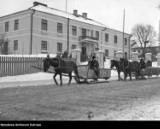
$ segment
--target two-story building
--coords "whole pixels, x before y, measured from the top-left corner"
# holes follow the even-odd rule
[[[87,17],[87,13],[78,14],[78,10],[73,10],[73,13],[70,13],[53,8],[49,7],[45,4],[34,2],[32,7],[28,9],[24,10],[8,15],[0,17],[0,33],[2,34],[4,33],[8,39],[9,43],[9,50],[8,54],[30,54],[51,53],[62,52],[67,50],[69,52],[73,49],[80,48],[82,52],[82,55],[90,55],[93,50],[97,48],[105,51],[105,56],[112,58],[114,58],[114,53],[117,51],[124,51],[126,57],[130,58],[130,36],[132,35],[113,29],[109,28],[105,25]],[[124,41],[123,39],[124,36]]]

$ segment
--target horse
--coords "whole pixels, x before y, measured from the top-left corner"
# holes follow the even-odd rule
[[[116,68],[118,75],[118,81],[123,80],[120,75],[121,72],[123,72],[123,70],[121,66],[119,61],[115,60],[111,60],[110,70],[111,69],[113,69],[113,67],[117,67]]]
[[[138,80],[140,75],[141,75],[140,70],[141,72],[141,64],[137,61],[135,61],[131,62],[126,59],[122,58],[120,58],[120,64],[123,69],[124,73],[124,80],[126,80],[128,73],[131,81],[132,80],[132,76],[131,75],[133,71],[135,74],[136,80]]]
[[[79,82],[79,77],[78,73],[77,64],[75,62],[71,61],[66,61],[61,58],[62,57],[58,57],[50,58],[51,57],[44,59],[43,62],[43,69],[45,73],[49,68],[50,66],[54,67],[55,73],[53,77],[53,78],[57,86],[58,84],[58,83],[56,79],[56,77],[59,73],[60,77],[60,86],[62,86],[62,73],[68,73],[69,79],[68,85],[70,85],[70,83],[72,79],[72,74],[73,70],[74,72],[77,77]]]

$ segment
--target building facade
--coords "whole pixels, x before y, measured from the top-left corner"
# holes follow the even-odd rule
[[[117,51],[124,51],[126,57],[130,59],[130,34],[124,33],[123,37],[123,32],[109,28],[106,26],[98,22],[87,17],[87,13],[78,14],[78,10],[73,10],[73,13],[70,13],[48,7],[47,5],[35,2],[32,8],[15,13],[1,17],[0,18],[0,33],[5,34],[8,41],[8,54],[29,54],[54,53],[66,51],[70,52],[73,49],[77,48],[81,49],[82,56],[89,56],[93,50],[97,49],[104,50],[106,57],[114,58],[114,53]],[[123,39],[124,36],[124,41]]]

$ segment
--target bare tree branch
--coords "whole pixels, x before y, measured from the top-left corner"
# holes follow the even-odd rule
[[[137,43],[138,44],[140,45],[142,52],[142,53],[145,59],[145,56],[147,44],[150,44],[156,41],[155,39],[157,35],[156,31],[155,31],[153,26],[149,25],[138,24],[134,26],[132,30],[132,35],[134,36],[135,40]]]

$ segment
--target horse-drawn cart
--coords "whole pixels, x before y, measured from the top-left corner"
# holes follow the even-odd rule
[[[160,67],[148,67],[140,73],[144,74],[142,75],[145,76],[149,76],[147,77],[154,75],[158,76],[160,73]]]
[[[99,71],[99,76],[97,76],[94,70],[90,69],[89,65],[76,65],[75,61],[63,59],[61,58],[46,58],[43,63],[43,67],[31,66],[37,69],[39,69],[45,72],[53,73],[55,74],[54,77],[55,83],[58,84],[55,78],[56,75],[59,74],[63,76],[68,76],[69,78],[69,85],[73,76],[75,80],[75,81],[80,84],[81,83],[97,83],[108,82],[107,79],[109,79],[111,75],[111,69],[104,68],[100,68]],[[61,84],[62,86],[62,79],[60,76]],[[58,66],[53,66],[56,65]],[[49,67],[52,66],[54,67]],[[79,80],[78,78],[79,75]],[[93,81],[90,81],[91,80]]]
[[[89,83],[87,84],[92,83],[100,83],[109,82],[107,81],[111,76],[111,69],[105,68],[100,68],[100,70],[99,68],[100,72],[99,76],[96,75],[94,71],[95,70],[89,69],[89,66],[87,65],[79,65],[78,67],[78,71],[79,79],[80,81],[77,80],[77,77],[74,77],[77,83]]]

